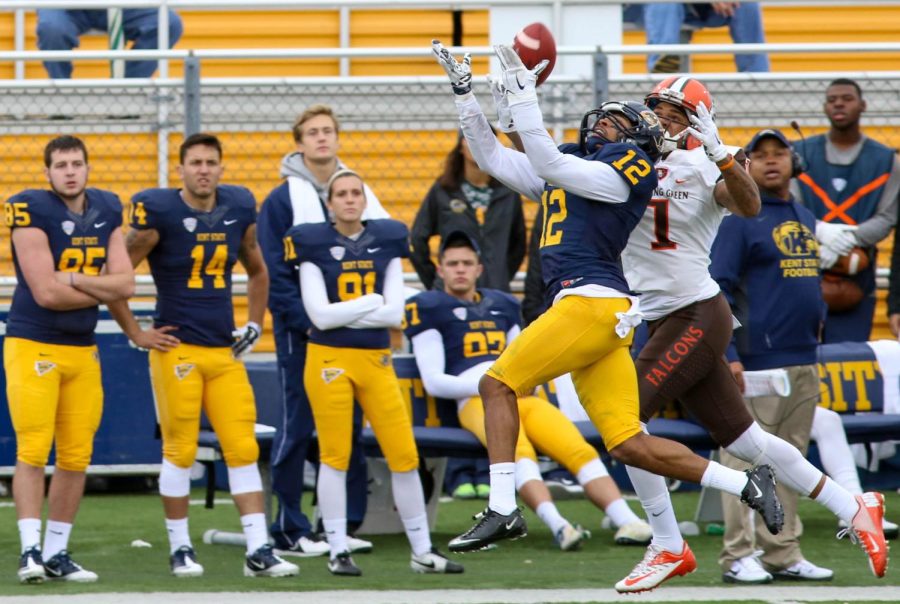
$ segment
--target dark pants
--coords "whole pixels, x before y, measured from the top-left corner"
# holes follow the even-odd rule
[[[271,472],[273,492],[278,500],[278,511],[269,530],[279,546],[288,547],[304,536],[309,537],[313,532],[309,519],[302,511],[300,506],[303,489],[303,469],[306,460],[315,461],[317,448],[309,446],[315,426],[309,402],[303,386],[303,375],[308,340],[305,334],[287,329],[286,322],[276,315],[273,319],[279,374],[282,390],[283,411],[281,424],[276,433],[271,452]],[[354,442],[347,479],[347,520],[350,527],[359,526],[363,521],[366,511],[368,491],[366,461],[360,439],[362,415],[357,405],[354,415]]]
[[[488,485],[490,477],[489,472],[489,462],[487,458],[449,458],[447,463],[444,480],[444,490],[448,495],[452,495],[456,488],[463,484],[470,483],[474,486],[481,484]]]
[[[649,323],[649,338],[639,353],[636,365],[639,380],[641,421],[646,422],[668,403],[677,400],[708,430],[715,441],[725,448],[752,425],[753,419],[747,409],[740,391],[723,354],[732,338],[732,313],[725,298],[721,293],[712,298],[695,303]]]

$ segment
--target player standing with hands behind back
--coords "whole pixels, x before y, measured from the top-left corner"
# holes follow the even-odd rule
[[[196,455],[202,408],[221,442],[231,491],[239,513],[248,548],[242,574],[249,577],[298,575],[298,567],[277,557],[268,543],[261,478],[257,465],[259,450],[255,435],[256,406],[246,370],[239,358],[250,351],[260,335],[268,288],[267,271],[256,241],[256,204],[251,192],[242,187],[218,184],[223,172],[221,143],[214,135],[200,133],[189,136],[181,145],[179,172],[185,186],[181,189],[150,189],[138,193],[132,200],[131,227],[126,242],[134,266],[147,257],[157,290],[157,303],[153,327],[142,330],[124,302],[109,307],[128,337],[139,346],[149,349],[150,370],[163,442],[163,460],[159,481],[170,544],[170,569],[175,577],[199,577],[204,569],[197,562],[188,531],[190,470]],[[248,273],[247,290],[250,322],[235,330],[231,291],[233,265],[239,260]]]

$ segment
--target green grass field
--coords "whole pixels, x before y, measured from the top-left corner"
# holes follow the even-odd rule
[[[213,511],[196,505],[191,507],[191,532],[199,559],[207,571],[202,579],[177,580],[169,576],[167,560],[168,551],[161,506],[155,495],[98,494],[85,497],[71,543],[74,559],[100,574],[100,581],[92,585],[45,584],[38,586],[18,585],[15,575],[19,548],[13,507],[0,507],[0,526],[4,526],[0,562],[0,596],[50,593],[180,591],[258,591],[360,589],[410,589],[611,588],[641,557],[643,548],[614,546],[611,532],[600,529],[601,513],[583,500],[558,502],[563,515],[592,529],[595,535],[580,552],[563,553],[557,550],[548,531],[532,513],[528,515],[530,531],[527,539],[502,545],[497,550],[460,556],[467,569],[463,576],[425,576],[413,574],[408,567],[409,549],[404,535],[372,536],[376,552],[355,557],[365,576],[358,578],[335,578],[327,572],[325,558],[291,558],[301,566],[301,577],[275,580],[244,578],[241,573],[242,547],[203,544],[201,536],[206,529],[240,530],[234,506],[218,504]],[[802,502],[801,513],[805,528],[802,544],[805,556],[817,564],[835,569],[834,586],[900,585],[900,569],[893,568],[886,579],[878,580],[871,575],[862,550],[846,541],[835,540],[836,522],[826,510],[809,502]],[[678,580],[672,585],[722,586],[717,559],[722,537],[702,535],[689,538],[699,564],[698,572]],[[446,551],[446,541],[472,524],[470,517],[484,502],[455,502],[440,503],[434,543]],[[674,500],[680,519],[692,519],[697,493],[676,494]],[[888,494],[888,509],[900,509],[900,494]],[[132,548],[130,543],[137,538],[151,543],[153,548]]]

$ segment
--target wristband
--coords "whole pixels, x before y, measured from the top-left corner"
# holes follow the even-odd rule
[[[729,169],[735,165],[735,160],[733,155],[728,155],[729,159],[727,160],[725,164],[717,164],[718,169],[719,167],[720,172],[724,172]]]

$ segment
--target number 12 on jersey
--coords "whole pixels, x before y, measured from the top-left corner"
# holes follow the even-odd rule
[[[548,191],[544,190],[541,200],[543,217],[540,244],[540,248],[558,245],[561,243],[563,236],[562,224],[567,217],[566,195],[564,190],[559,188]]]

